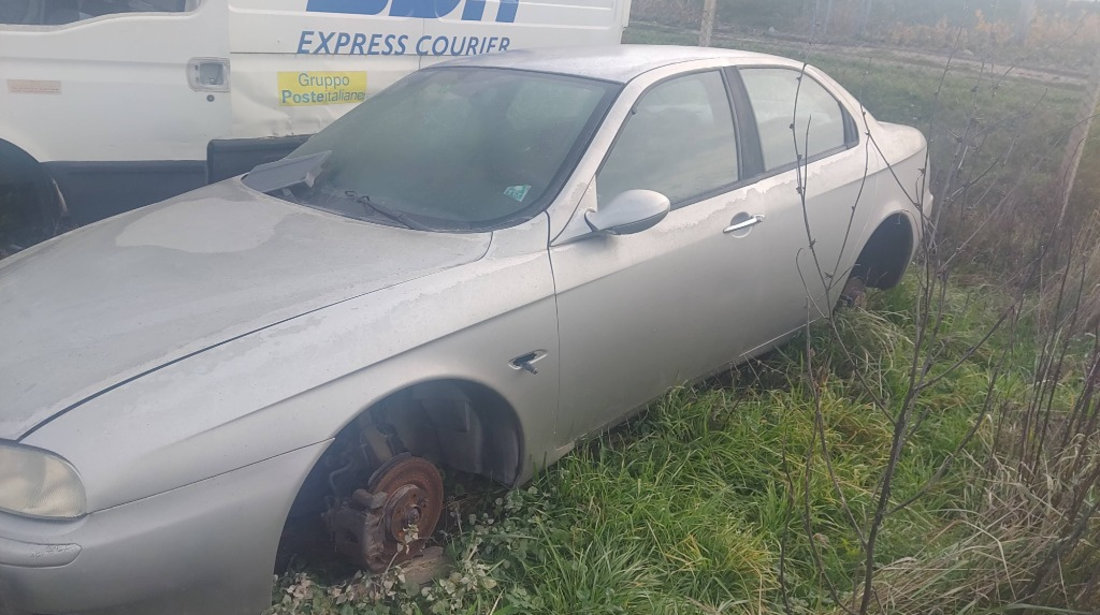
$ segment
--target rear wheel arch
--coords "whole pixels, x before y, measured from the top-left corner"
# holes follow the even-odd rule
[[[865,243],[852,270],[852,276],[861,279],[870,287],[885,289],[894,287],[901,281],[913,255],[916,239],[913,224],[909,216],[902,212],[897,212],[888,216],[878,224]]]

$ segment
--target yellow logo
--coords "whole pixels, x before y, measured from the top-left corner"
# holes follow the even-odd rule
[[[351,104],[362,102],[366,98],[367,76],[365,72],[309,71],[302,72],[279,72],[277,76],[279,95],[279,105],[284,106]]]

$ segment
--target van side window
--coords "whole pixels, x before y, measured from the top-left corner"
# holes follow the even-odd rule
[[[57,25],[75,22],[105,15],[141,12],[183,12],[193,9],[197,2],[186,0],[4,0],[0,5],[0,24],[48,25]]]
[[[667,196],[674,205],[734,183],[738,180],[738,163],[734,123],[724,82],[719,72],[714,71],[687,75],[661,83],[642,95],[620,133],[597,176],[598,203],[606,203],[626,190],[637,189],[654,190]]]
[[[845,127],[847,115],[837,100],[815,80],[797,70],[774,68],[754,68],[740,70],[756,120],[761,143],[765,171],[771,171],[796,163],[800,154],[805,160],[846,146]],[[791,129],[791,121],[798,107],[793,136]]]

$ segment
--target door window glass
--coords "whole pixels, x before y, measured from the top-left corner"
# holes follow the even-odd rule
[[[106,15],[142,12],[185,12],[193,9],[197,3],[193,0],[3,0],[0,4],[0,23],[11,24],[44,25],[59,25]]]
[[[795,69],[742,69],[741,73],[755,116],[760,137],[765,170],[770,171],[798,162],[798,154],[808,158],[845,146],[845,113],[837,100],[816,81]],[[794,134],[790,128],[798,103]]]
[[[630,189],[654,190],[667,196],[674,205],[736,182],[738,178],[738,164],[734,123],[723,80],[719,72],[706,72],[679,77],[657,85],[640,98],[597,176],[598,201],[604,203]]]

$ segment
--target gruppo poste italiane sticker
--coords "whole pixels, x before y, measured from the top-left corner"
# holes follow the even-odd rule
[[[279,104],[283,106],[350,104],[362,102],[366,99],[367,77],[364,71],[343,72],[335,71],[303,71],[301,72],[278,72],[277,78],[279,94]]]

